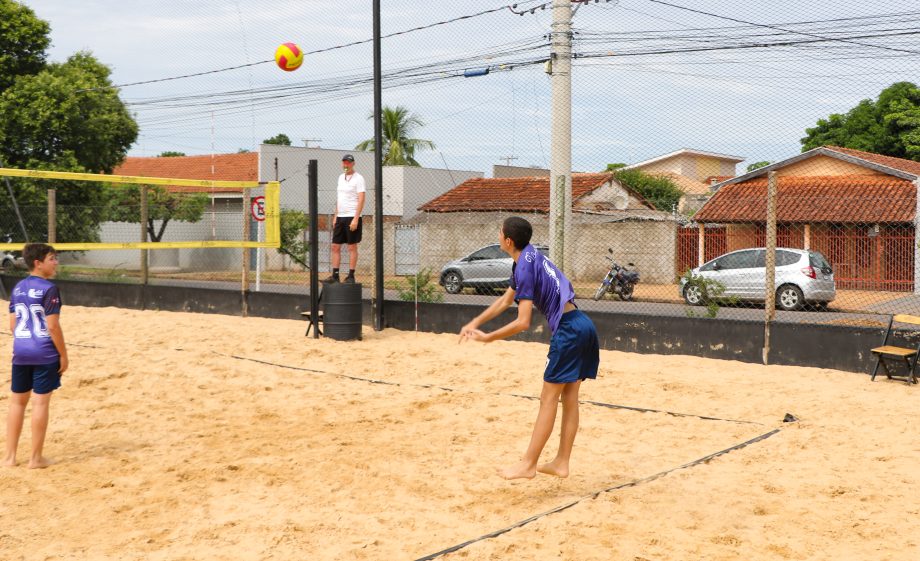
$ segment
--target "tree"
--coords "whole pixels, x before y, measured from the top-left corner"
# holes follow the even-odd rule
[[[773,162],[767,161],[758,161],[747,166],[746,171],[750,172],[769,165]]]
[[[209,199],[208,195],[199,193],[174,192],[163,186],[147,186],[148,218],[146,227],[150,242],[161,242],[167,225],[172,221],[197,222],[201,219]],[[116,222],[141,223],[141,186],[136,185],[120,186],[108,186],[108,200],[106,220]]]
[[[265,144],[291,146],[291,140],[286,134],[280,133],[273,137],[263,140],[263,144]]]
[[[44,66],[46,58],[45,52],[50,44],[49,34],[50,30],[48,23],[36,17],[32,9],[11,0],[0,0],[0,94],[12,85],[17,76],[37,74]]]
[[[608,163],[606,167],[606,171],[612,171],[626,167],[628,165],[625,163]]]
[[[621,169],[613,173],[613,177],[621,184],[628,187],[641,195],[653,205],[656,209],[669,212],[675,208],[684,193],[673,181],[666,177],[651,175],[639,170]]]
[[[307,215],[301,211],[290,209],[282,209],[280,219],[280,238],[281,244],[279,250],[282,253],[289,256],[296,262],[305,268],[309,267],[307,260],[309,251],[307,243],[303,240],[303,232],[309,227],[309,219]]]
[[[100,173],[109,172],[122,161],[137,137],[138,128],[110,82],[110,70],[87,52],[78,52],[62,63],[45,63],[45,51],[50,43],[48,36],[49,26],[21,4],[10,0],[0,0],[0,144],[0,158],[5,166],[19,168]],[[105,206],[106,187],[92,183],[22,179],[11,180],[16,200],[27,222],[27,238],[34,240],[47,239],[47,188],[57,187],[57,241],[98,241],[98,226],[105,216],[99,210]],[[0,212],[0,231],[19,231],[19,225],[12,212]],[[12,205],[4,195],[0,200]]]
[[[157,156],[160,157],[183,157],[187,155],[183,152],[177,151],[164,151]]]
[[[411,136],[417,128],[424,126],[424,122],[417,116],[409,113],[408,109],[402,106],[398,106],[394,108],[384,107],[381,114],[382,135],[385,148],[383,156],[383,165],[398,165],[421,166],[414,158],[416,151],[426,149],[432,150],[436,147],[431,141],[415,138]],[[376,150],[374,138],[362,142],[355,147],[356,150],[371,151]],[[369,119],[373,120],[374,116],[372,112]]]
[[[806,129],[807,136],[801,139],[804,151],[826,145],[834,145],[903,158],[920,160],[920,88],[909,82],[898,82],[883,90],[876,100],[864,99],[845,114],[833,114],[825,119],[819,119],[815,127]]]

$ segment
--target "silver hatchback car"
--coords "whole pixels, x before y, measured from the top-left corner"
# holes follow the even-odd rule
[[[480,291],[490,291],[507,288],[510,284],[510,279],[512,271],[513,259],[496,244],[492,244],[479,249],[464,257],[447,263],[440,272],[439,283],[450,294],[460,293],[464,287],[472,287]],[[548,255],[548,247],[540,244],[533,244],[536,249],[545,255]]]
[[[781,309],[789,311],[802,309],[806,304],[824,307],[836,297],[833,269],[821,253],[816,251],[790,248],[776,248],[775,270],[776,302]],[[704,284],[692,282],[692,276],[719,281],[725,288],[722,297],[733,297],[742,301],[761,302],[765,300],[766,283],[765,248],[751,248],[728,253],[718,257],[691,271],[690,279],[685,275],[680,282],[680,294],[689,305],[703,305],[707,298]]]

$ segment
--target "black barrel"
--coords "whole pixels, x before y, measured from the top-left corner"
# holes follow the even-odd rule
[[[362,285],[358,283],[326,283],[323,288],[322,296],[323,320],[323,334],[327,337],[337,340],[361,340],[362,320]]]

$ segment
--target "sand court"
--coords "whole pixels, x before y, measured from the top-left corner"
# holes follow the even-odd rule
[[[457,336],[366,330],[362,342],[304,339],[302,321],[67,306],[62,321],[70,348],[71,368],[53,399],[46,453],[59,463],[46,470],[4,469],[0,473],[0,559],[419,559],[570,504],[575,505],[437,558],[444,559],[881,559],[915,559],[919,550],[912,524],[920,510],[920,486],[915,477],[920,441],[907,421],[917,415],[917,388],[829,370],[763,366],[679,356],[648,356],[602,351],[600,378],[582,385],[582,400],[656,411],[642,411],[583,403],[570,477],[505,482],[493,470],[517,460],[527,444],[539,404],[530,398],[538,394],[547,345],[516,342],[456,344]],[[771,437],[683,469],[674,469],[778,429]],[[557,447],[558,426],[543,455],[548,460]],[[18,454],[26,458],[30,442],[28,424]],[[596,493],[664,472],[668,474],[623,488]],[[6,411],[9,377],[7,368],[0,408]],[[9,365],[10,341],[7,333],[0,355]],[[47,520],[54,531],[41,535],[34,527]],[[799,423],[781,423],[786,412],[797,415]]]

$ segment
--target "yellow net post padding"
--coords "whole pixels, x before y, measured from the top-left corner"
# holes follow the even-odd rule
[[[78,243],[54,243],[55,249],[61,251],[80,251],[106,249],[158,249],[181,248],[280,248],[280,181],[264,182],[225,181],[171,178],[128,176],[0,168],[0,177],[18,177],[38,179],[51,179],[119,184],[178,186],[245,189],[265,187],[265,242],[243,240],[213,240],[160,242]],[[0,243],[0,250],[21,250],[23,243]]]

